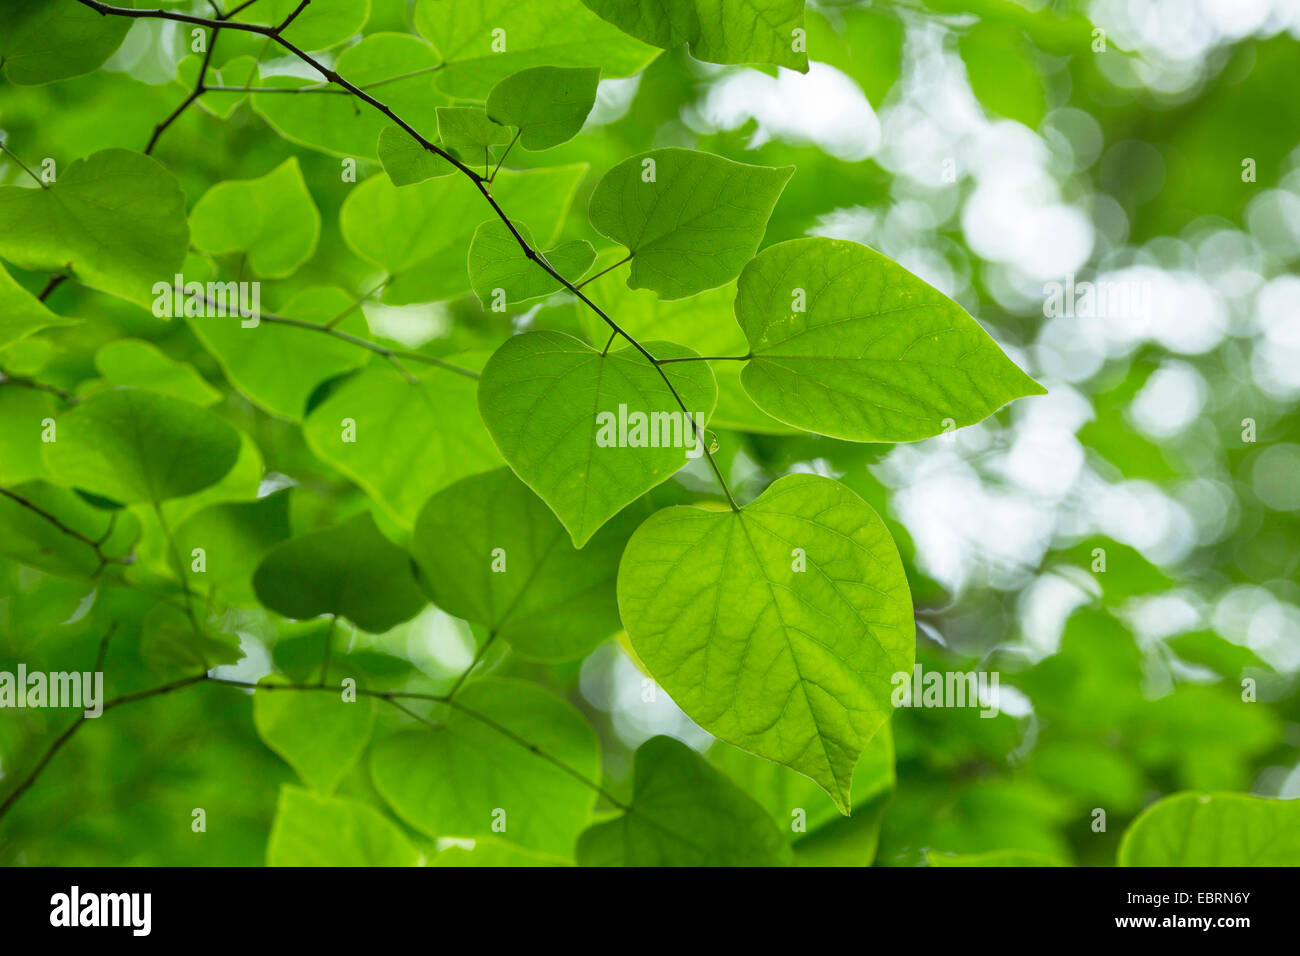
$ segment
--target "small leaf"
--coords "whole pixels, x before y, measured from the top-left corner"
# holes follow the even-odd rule
[[[482,223],[475,232],[469,249],[468,268],[471,285],[485,309],[496,309],[500,297],[502,306],[515,306],[534,298],[548,295],[561,290],[563,286],[527,255],[504,222],[494,219]],[[542,253],[553,268],[571,282],[575,282],[585,274],[595,257],[594,248],[584,240],[572,240]],[[532,248],[536,249],[531,234],[522,223],[516,223],[515,227]]]
[[[346,702],[339,690],[274,690],[276,679],[268,678],[254,695],[254,724],[263,742],[291,765],[308,787],[330,793],[347,774],[368,745],[375,722],[375,698],[364,696]]]
[[[58,181],[43,189],[0,185],[0,256],[23,269],[64,272],[68,270],[90,287],[148,306],[154,300],[150,291],[157,280],[170,281],[183,263],[189,241],[184,195],[175,176],[153,158],[124,149],[109,149],[75,161],[60,171]]]
[[[119,339],[104,346],[96,353],[95,364],[106,383],[113,386],[127,386],[145,389],[203,406],[209,406],[222,400],[222,394],[214,388],[190,365],[174,361],[150,343],[135,339]]]
[[[95,394],[57,419],[57,440],[41,446],[45,464],[53,480],[123,503],[154,502],[190,495],[216,483],[232,469],[240,453],[240,438],[235,429],[214,414],[184,401],[141,389],[117,388]]]
[[[633,255],[628,287],[653,289],[664,299],[677,299],[720,286],[736,277],[758,248],[772,211],[794,169],[746,165],[694,150],[668,147],[632,157],[615,166],[598,182],[590,202],[590,220],[598,232],[627,247]]]
[[[500,467],[501,459],[478,412],[475,379],[442,369],[432,369],[413,385],[386,367],[370,366],[348,380],[311,412],[304,425],[304,436],[314,455],[358,483],[404,527],[411,527],[428,497],[464,476]]]
[[[622,618],[636,653],[660,686],[706,731],[747,751],[790,767],[818,782],[847,815],[854,767],[871,738],[891,715],[892,674],[912,671],[914,630],[910,593],[898,552],[883,522],[866,503],[841,483],[811,474],[794,474],[777,480],[758,499],[736,512],[676,506],[656,513],[635,532],[624,553],[617,582]]]
[[[290,786],[283,786],[281,791],[267,849],[267,866],[279,867],[410,867],[419,865],[421,856],[399,827],[372,806],[349,799],[321,795]]]
[[[153,665],[190,672],[236,663],[244,657],[237,635],[230,634],[202,632],[197,629],[188,614],[178,606],[168,603],[159,603],[146,614],[141,624],[140,655]]]
[[[456,167],[444,158],[428,150],[403,129],[395,125],[385,127],[380,134],[377,149],[378,157],[394,186],[412,185],[432,178],[449,175],[456,172]]]
[[[741,374],[742,385],[760,408],[777,419],[816,433],[854,441],[898,442],[918,440],[979,421],[1014,398],[1045,393],[1044,389],[1012,363],[976,322],[960,306],[889,259],[861,244],[828,238],[804,238],[770,246],[749,263],[740,277],[735,311],[754,356]]]
[[[1119,865],[1153,867],[1193,866],[1300,866],[1300,801],[1256,797],[1245,793],[1181,793],[1165,798],[1144,811],[1127,829],[1119,849]]]
[[[648,43],[668,50],[689,42],[691,54],[697,59],[715,63],[768,63],[808,72],[808,58],[798,40],[802,38],[804,19],[804,0],[582,0],[588,8],[626,32]]]
[[[367,632],[381,633],[415,616],[426,603],[416,588],[410,570],[410,557],[380,533],[368,511],[330,527],[302,535],[276,546],[263,558],[252,579],[260,603],[288,618],[305,619],[324,614],[343,616]]]
[[[599,68],[564,68],[545,66],[522,70],[504,79],[493,88],[487,100],[486,113],[496,122],[518,128],[520,145],[531,151],[547,149],[572,139],[581,129],[595,102],[600,72]]]
[[[760,805],[682,742],[659,735],[642,744],[635,754],[635,788],[631,809],[616,820],[598,824],[583,833],[577,848],[577,861],[583,866],[787,866],[794,860],[790,849],[779,827]]]
[[[627,347],[604,355],[574,337],[550,330],[512,336],[488,361],[479,383],[478,400],[482,418],[506,462],[550,507],[569,532],[576,547],[582,547],[602,525],[640,495],[667,480],[688,462],[688,452],[696,446],[692,420],[702,429],[712,412],[717,395],[712,375],[705,362],[677,362],[656,368],[638,351]],[[678,345],[644,343],[658,358],[694,355]],[[671,381],[692,418],[687,418],[667,382]]]
[[[431,498],[416,524],[411,551],[421,571],[421,585],[432,601],[449,613],[489,628],[525,657],[548,661],[578,659],[621,629],[614,587],[619,555],[642,515],[635,508],[609,522],[581,551],[573,547],[565,531],[550,509],[506,468],[463,479]]]
[[[313,255],[320,232],[320,216],[304,181],[297,159],[292,157],[260,179],[221,182],[211,188],[196,204],[190,216],[193,243],[199,249],[212,254],[246,253],[253,272],[267,278],[282,278],[290,275]]]
[[[437,107],[439,138],[444,146],[456,152],[461,160],[472,163],[484,161],[488,147],[510,143],[511,135],[509,130],[490,119],[484,109],[461,107]]]
[[[465,686],[440,729],[425,728],[400,732],[378,742],[372,750],[372,774],[376,788],[403,820],[430,836],[449,837],[497,836],[527,848],[570,859],[578,834],[587,823],[597,792],[572,774],[594,782],[600,775],[598,739],[581,715],[562,699],[534,684],[511,680],[488,679]],[[573,773],[562,770],[555,761],[567,766]]]

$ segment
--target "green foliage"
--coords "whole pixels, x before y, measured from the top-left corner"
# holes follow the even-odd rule
[[[913,607],[894,544],[876,513],[843,485],[814,475],[791,475],[777,481],[754,502],[737,512],[678,507],[657,513],[637,530],[629,544],[619,574],[619,605],[638,656],[685,711],[717,737],[803,773],[824,787],[844,814],[850,811],[850,787],[858,757],[890,713],[891,674],[911,671],[913,655]]]
[[[1296,810],[1295,793],[1297,512],[1294,338],[1286,324],[1296,298],[1294,41],[1274,20],[1235,32],[1193,10],[1205,51],[1166,48],[1134,26],[1121,49],[1077,5],[937,0],[907,6],[799,0],[332,0],[144,5],[0,2],[0,664],[104,674],[108,718],[97,732],[54,708],[24,708],[0,722],[0,862],[40,865],[827,866],[1296,865]],[[1156,290],[1143,316],[1040,303],[1058,270]],[[938,699],[900,700],[901,679],[939,675]]]
[[[1300,802],[1254,797],[1238,793],[1182,793],[1169,797],[1146,810],[1125,834],[1119,853],[1119,865],[1127,866],[1300,866]]]

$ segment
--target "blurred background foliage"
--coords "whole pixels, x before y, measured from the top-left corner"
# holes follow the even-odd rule
[[[822,814],[796,846],[801,860],[916,865],[947,855],[1018,851],[1065,863],[1111,865],[1124,825],[1158,797],[1187,788],[1300,798],[1300,416],[1300,99],[1296,95],[1300,6],[1290,0],[819,0],[807,9],[809,74],[706,65],[667,51],[636,78],[603,81],[596,111],[580,138],[538,156],[515,152],[511,164],[585,162],[590,168],[563,232],[599,243],[583,211],[598,175],[634,151],[681,144],[751,163],[799,167],[774,214],[765,243],[809,234],[851,238],[879,249],[962,303],[1051,394],[1017,403],[975,427],[908,446],[859,445],[805,435],[717,429],[719,461],[745,501],[789,470],[837,476],[880,511],[900,545],[916,601],[919,664],[926,670],[999,672],[1001,713],[990,719],[975,709],[901,709],[859,769],[859,810],[847,821]],[[0,862],[12,864],[259,864],[281,787],[295,776],[252,732],[251,699],[227,688],[198,687],[125,707],[85,728],[0,826]],[[255,440],[254,484],[292,488],[286,519],[298,534],[369,506],[366,497],[309,453],[296,424],[265,414],[225,384],[221,369],[188,327],[68,284],[50,302],[58,312],[92,320],[25,340],[0,354],[3,368],[74,391],[97,379],[96,352],[117,338],[144,338],[221,389],[218,410]],[[114,145],[138,150],[184,95],[188,34],[173,24],[138,22],[104,71],[40,87],[0,86],[0,126],[24,156],[73,158]],[[263,307],[277,310],[304,289],[328,283],[359,295],[375,278],[339,237],[338,210],[353,185],[340,181],[340,158],[290,143],[243,97],[224,120],[196,107],[166,133],[154,154],[178,175],[191,205],[216,181],[258,177],[295,155],[323,219],[318,253],[296,276],[265,284]],[[158,683],[138,651],[149,594],[59,575],[20,560],[12,541],[0,540],[0,647],[31,670],[89,667],[111,620],[121,621],[106,649],[111,695]],[[653,695],[622,640],[612,640],[579,664],[548,668],[493,654],[488,667],[547,683],[584,711],[602,739],[612,789],[628,792],[631,750],[658,732],[707,750],[710,741],[661,694]],[[523,315],[494,315],[470,297],[397,308],[372,299],[363,310],[375,336],[436,355],[490,348],[528,323],[584,333],[572,304],[553,299]],[[434,609],[380,637],[357,633],[341,663],[375,687],[449,687],[482,637]],[[272,667],[305,677],[320,654],[323,624],[291,624],[248,610],[239,623],[247,658],[228,673],[254,680]],[[0,790],[6,790],[67,723],[65,711],[6,712],[0,722]],[[708,754],[782,821],[792,797],[764,763],[716,744]],[[1129,300],[1051,314],[1053,282],[1121,290]],[[699,461],[655,494],[667,503],[716,493]],[[57,407],[49,394],[0,387],[0,432],[6,416]],[[367,32],[410,31],[410,12],[401,0],[374,0]],[[262,56],[264,76],[295,69],[252,38],[222,37],[223,54]],[[140,581],[166,567],[162,543],[146,520]],[[376,804],[364,760],[347,774],[338,791]],[[194,807],[209,808],[207,836],[190,831]],[[45,276],[14,273],[34,291]],[[358,179],[383,172],[363,158]],[[199,504],[176,502],[178,523]],[[0,183],[25,175],[6,162]],[[397,541],[407,533],[375,517]]]

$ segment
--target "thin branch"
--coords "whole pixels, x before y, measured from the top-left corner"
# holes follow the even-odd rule
[[[40,188],[46,190],[50,187],[44,182],[13,152],[8,147],[2,139],[0,139],[0,151],[11,158],[15,163],[35,181]]]
[[[61,388],[26,377],[8,375],[4,370],[0,368],[0,386],[9,385],[40,391],[55,395],[67,404],[74,405],[79,403],[80,399]]]
[[[133,554],[114,557],[105,555],[102,548],[106,538],[95,540],[66,524],[56,516],[37,505],[25,497],[5,487],[0,487],[0,496],[7,498],[46,521],[62,534],[75,540],[89,548],[95,555],[99,565],[96,575],[108,564],[118,564],[129,565],[135,561]]]
[[[212,59],[221,26],[219,23],[213,27],[205,53],[199,69],[196,84],[190,93],[165,120],[156,126],[144,151],[146,155],[150,155],[163,134],[206,90],[206,75]]]
[[[477,650],[471,662],[458,678],[446,695],[447,700],[453,698],[463,685],[470,675],[481,662],[496,638],[496,631],[490,633],[485,641]]]
[[[494,181],[504,162],[517,141],[518,141],[522,132],[522,127],[516,131],[516,132],[500,158],[496,166],[492,171],[488,179],[488,184],[491,185]]]
[[[64,282],[69,278],[68,274],[54,274],[49,279],[36,298],[40,301],[45,302],[52,293]]]
[[[616,269],[631,260],[634,254],[629,251],[628,255],[602,270],[578,283],[576,287],[580,288]]]

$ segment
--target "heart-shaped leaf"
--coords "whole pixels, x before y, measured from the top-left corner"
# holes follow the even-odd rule
[[[583,833],[576,850],[580,866],[784,866],[793,863],[793,855],[780,828],[759,804],[682,742],[664,735],[647,740],[636,752],[634,794],[631,806],[620,818],[595,825]]]
[[[266,554],[254,574],[253,585],[261,604],[289,618],[305,619],[328,613],[345,617],[364,630],[379,634],[416,615],[426,603],[414,584],[408,554],[381,534],[368,511],[364,512],[337,525],[302,535],[279,545]]]
[[[742,385],[762,410],[782,421],[819,434],[856,441],[914,441],[977,422],[1016,397],[1045,394],[1045,390],[1010,361],[986,332],[957,304],[891,260],[863,245],[830,238],[807,238],[781,243],[764,250],[747,265],[739,280],[735,312],[753,353],[741,376]]]
[[[55,440],[41,446],[45,465],[52,479],[122,503],[153,502],[190,495],[218,482],[235,464],[240,452],[240,433],[213,413],[181,400],[142,389],[116,388],[95,394],[57,419]]]
[[[636,531],[623,554],[618,583],[620,611],[632,645],[652,676],[700,726],[729,743],[797,770],[820,784],[847,815],[854,765],[872,737],[891,714],[892,675],[912,670],[915,637],[911,598],[898,551],[883,522],[865,502],[841,483],[819,476],[798,473],[777,480],[758,499],[736,512],[676,506],[656,513]]]
[[[595,102],[600,72],[598,68],[561,68],[546,66],[522,70],[501,81],[492,89],[486,104],[487,113],[495,122],[518,128],[520,146],[533,151],[546,149],[568,141],[580,131]]]
[[[562,284],[528,256],[505,224],[497,218],[480,224],[469,246],[468,271],[472,286],[484,308],[501,311],[538,297],[549,295],[562,289]],[[576,282],[587,270],[595,259],[594,248],[584,240],[571,240],[545,252],[544,256],[554,269],[571,282]],[[514,225],[532,248],[536,249],[529,231],[521,224]]]
[[[540,331],[514,336],[497,350],[484,368],[477,393],[483,420],[509,466],[550,506],[580,548],[612,516],[647,491],[668,479],[702,450],[695,438],[713,412],[717,389],[706,362],[676,362],[656,367],[630,347],[604,354],[566,333]],[[689,357],[695,353],[674,344],[645,343],[657,358]]]

